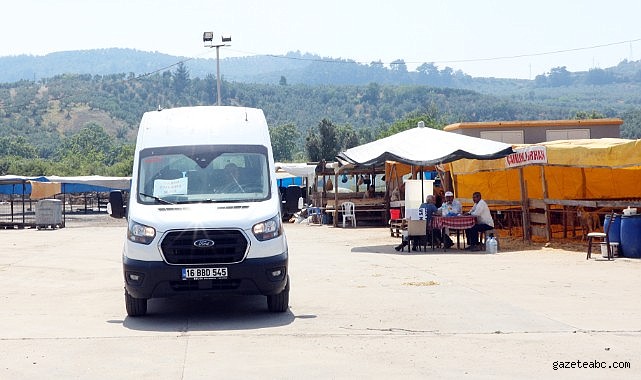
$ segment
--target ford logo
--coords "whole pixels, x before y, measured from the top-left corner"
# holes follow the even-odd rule
[[[196,247],[211,247],[215,245],[215,243],[213,240],[209,239],[199,239],[195,241],[194,241],[193,245]]]

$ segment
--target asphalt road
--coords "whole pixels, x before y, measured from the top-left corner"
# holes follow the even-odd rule
[[[127,318],[124,305],[120,255],[126,223],[103,218],[91,223],[72,220],[60,230],[0,230],[0,379],[303,379],[546,378],[641,378],[641,260],[620,258],[610,262],[601,259],[585,260],[585,253],[549,249],[491,254],[455,252],[399,253],[392,248],[399,242],[384,228],[334,228],[330,226],[285,225],[290,247],[291,296],[289,312],[274,315],[266,311],[265,297],[229,297],[151,300],[146,318]]]

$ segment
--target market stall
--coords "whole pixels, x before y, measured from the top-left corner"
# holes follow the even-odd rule
[[[569,209],[569,213],[576,213],[576,207],[586,207],[605,215],[608,209],[620,209],[630,206],[637,207],[641,205],[641,140],[605,138],[601,139],[562,140],[515,146],[515,153],[504,158],[485,161],[464,159],[449,164],[457,194],[470,194],[474,191],[481,191],[488,203],[499,201],[506,205],[510,204],[521,209],[524,229],[524,238],[529,239],[531,234],[551,238],[550,224],[550,209]],[[540,209],[542,213],[534,213],[533,209]]]

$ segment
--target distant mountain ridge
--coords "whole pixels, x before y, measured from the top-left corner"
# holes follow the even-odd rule
[[[111,48],[104,49],[69,51],[52,53],[42,56],[24,55],[0,57],[0,82],[9,83],[25,80],[38,80],[66,73],[100,75],[118,74],[122,73],[140,75],[152,72],[170,70],[179,62],[184,62],[192,77],[204,78],[208,75],[215,75],[216,69],[216,63],[214,58],[193,58],[174,56],[157,52],[148,52],[131,49]],[[228,80],[244,82],[252,82],[253,78],[274,77],[278,75],[277,80],[285,73],[303,69],[311,63],[305,59],[286,59],[270,56],[253,56],[237,58],[222,58],[220,63],[223,76]],[[306,58],[313,59],[313,56],[291,53],[300,58]]]
[[[448,67],[440,68],[428,63],[424,64],[415,71],[408,72],[402,59],[387,69],[382,63],[362,64],[352,60],[325,58],[309,53],[291,52],[281,56],[264,55],[260,56],[221,58],[220,64],[222,77],[226,80],[249,83],[278,84],[283,78],[290,84],[360,85],[374,82],[382,84],[400,85],[404,84],[446,86],[459,88],[476,89],[486,86],[490,83],[518,86],[536,81],[498,78],[474,78],[460,71],[455,71]],[[105,75],[124,73],[138,75],[159,71],[170,70],[179,62],[183,61],[191,76],[202,78],[216,73],[216,65],[215,58],[194,58],[174,56],[157,52],[149,52],[130,49],[111,48],[102,49],[56,52],[41,56],[24,55],[0,57],[0,83],[8,83],[24,80],[32,81],[67,73],[78,74]],[[641,80],[641,63],[624,61],[616,67],[597,71],[601,76],[600,80],[624,77],[628,80]],[[568,73],[575,76],[588,75],[586,72]],[[550,75],[555,74],[552,69]]]

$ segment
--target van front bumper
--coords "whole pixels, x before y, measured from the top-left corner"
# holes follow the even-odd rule
[[[240,263],[228,264],[200,265],[169,265],[165,262],[133,260],[123,256],[123,270],[126,290],[132,297],[145,299],[167,297],[196,292],[204,294],[212,293],[217,294],[250,294],[273,295],[280,293],[286,287],[288,270],[288,252],[279,255],[263,258],[246,259]],[[182,280],[182,273],[185,267],[212,268],[227,268],[227,279]]]

